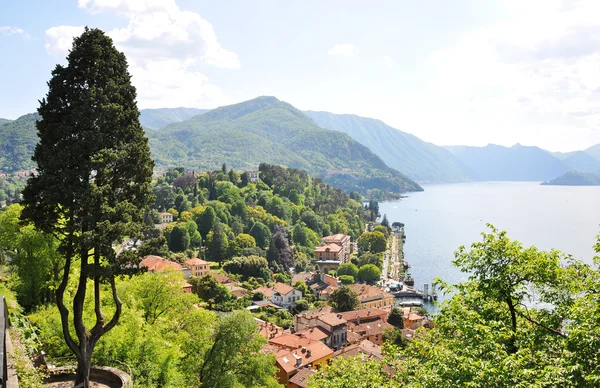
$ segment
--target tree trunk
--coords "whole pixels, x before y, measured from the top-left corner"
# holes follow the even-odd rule
[[[78,358],[78,362],[77,369],[75,385],[76,388],[89,388],[90,386],[91,357],[91,353],[84,349],[84,346],[82,346],[82,352],[81,357]]]

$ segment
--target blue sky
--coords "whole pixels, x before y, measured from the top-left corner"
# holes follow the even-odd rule
[[[320,110],[378,118],[397,128],[439,145],[485,145],[489,143],[537,145],[553,151],[568,151],[585,148],[600,142],[600,18],[600,2],[593,0],[421,1],[304,1],[246,0],[231,1],[139,0],[6,0],[0,14],[0,46],[3,54],[0,64],[0,117],[13,119],[36,109],[38,100],[46,94],[46,83],[55,64],[63,62],[72,38],[84,25],[105,29],[128,58],[140,108],[174,107],[179,106],[207,108],[243,101],[262,95],[273,95],[301,109]]]

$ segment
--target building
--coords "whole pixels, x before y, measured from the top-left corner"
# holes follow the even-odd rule
[[[328,336],[322,340],[329,346],[334,349],[338,349],[346,345],[347,337],[347,321],[342,318],[341,314],[332,312],[330,307],[325,307],[320,309],[308,311],[294,316],[294,332],[299,332],[301,333],[311,329],[318,328]]]
[[[377,345],[382,345],[383,341],[383,334],[385,330],[394,328],[394,326],[378,318],[377,320],[359,324],[359,325],[351,324],[353,323],[348,324],[348,330],[353,332],[359,335],[362,340],[367,340]]]
[[[246,295],[248,292],[247,290],[235,284],[231,283],[227,283],[223,285],[237,298],[240,298]]]
[[[160,218],[160,223],[168,223],[173,222],[173,214],[166,212],[162,212],[159,214]]]
[[[244,172],[247,174],[249,182],[254,183],[258,182],[259,180],[259,171],[255,170],[248,170]]]
[[[367,309],[363,309],[352,311],[345,312],[341,313],[342,317],[350,324],[358,325],[374,321],[381,320],[387,323],[387,319],[389,312],[385,310],[374,308],[369,308]]]
[[[334,353],[333,358],[342,357],[355,357],[359,355],[364,355],[366,359],[375,358],[379,360],[383,360],[383,355],[381,346],[375,344],[368,340],[362,340],[361,342],[345,347],[339,350]]]
[[[201,259],[197,258],[193,258],[186,261],[185,260],[185,265],[189,268],[191,269],[191,275],[194,276],[199,277],[203,276],[209,272],[210,270],[210,264],[207,262]]]
[[[300,369],[294,376],[289,379],[288,388],[307,388],[309,380],[312,375],[316,373],[312,368],[306,367],[307,368]]]
[[[353,250],[353,246],[351,243],[351,239],[349,235],[340,233],[338,234],[331,235],[322,238],[322,245],[335,244],[342,247],[344,255],[343,254],[342,262],[345,262],[349,260],[349,257]]]
[[[183,286],[184,293],[192,293],[192,284],[185,282]]]
[[[314,248],[314,255],[315,259],[320,261],[327,260],[333,260],[343,262],[347,256],[345,251],[343,247],[337,244],[331,243],[324,245]]]
[[[412,311],[410,307],[402,307],[403,315],[403,321],[405,329],[410,329],[415,330],[420,327],[424,325],[425,321],[424,317]]]
[[[307,346],[296,349],[277,357],[276,362],[278,370],[278,381],[287,387],[291,387],[289,380],[301,370],[306,367],[316,370],[320,369],[328,364],[328,361],[332,358],[334,351],[321,342],[316,342]]]
[[[304,272],[294,275],[291,283],[295,285],[297,281],[303,281],[310,289],[313,294],[320,300],[328,300],[332,293],[338,288],[339,282],[337,278],[322,272],[315,273],[311,272]]]
[[[272,296],[271,301],[275,304],[286,308],[290,306],[295,302],[302,299],[302,292],[286,284],[277,282],[273,288]]]
[[[161,257],[152,255],[149,255],[144,257],[140,263],[140,267],[146,267],[148,271],[152,273],[155,272],[178,271],[183,271],[183,267],[179,264],[168,260]]]
[[[285,331],[283,328],[276,325],[272,323],[256,318],[254,318],[256,323],[259,327],[259,334],[269,341],[271,339],[283,335]]]
[[[380,288],[364,284],[353,284],[348,286],[357,293],[361,305],[361,309],[375,308],[386,309],[391,309],[394,305],[395,299],[393,295],[383,291]]]

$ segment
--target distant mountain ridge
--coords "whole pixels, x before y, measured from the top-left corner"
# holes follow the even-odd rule
[[[260,97],[252,100],[215,109],[187,120],[171,124],[159,131],[153,131],[150,135],[152,152],[157,163],[165,165],[179,165],[200,169],[220,167],[222,163],[237,169],[254,169],[262,162],[303,169],[315,176],[322,177],[324,181],[347,191],[355,190],[363,192],[377,189],[383,192],[398,192],[422,190],[420,186],[398,171],[389,167],[376,155],[346,134],[320,128],[306,115],[289,104],[272,97]]]
[[[8,122],[12,121],[12,120],[1,118],[0,119],[0,125],[1,125]]]
[[[161,129],[172,123],[179,122],[189,119],[194,116],[207,112],[208,110],[204,109],[190,108],[185,108],[182,107],[178,108],[170,108],[144,109],[140,110],[140,115],[139,119],[142,126],[156,130]]]
[[[524,146],[517,144],[512,147],[507,147],[491,144],[484,147],[458,146],[446,146],[445,148],[451,152],[460,160],[473,171],[472,179],[486,181],[546,181],[572,170],[568,165],[541,148],[532,146]]]
[[[323,128],[346,133],[360,143],[368,147],[371,151],[379,156],[391,167],[403,172],[412,179],[421,182],[458,182],[470,180],[471,170],[450,152],[434,144],[425,142],[415,136],[391,127],[379,120],[348,114],[335,114],[327,112],[305,111],[304,113],[314,120],[316,124]]]

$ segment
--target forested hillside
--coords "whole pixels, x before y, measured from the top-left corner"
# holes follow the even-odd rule
[[[420,186],[396,170],[388,167],[377,155],[345,134],[320,128],[308,117],[290,105],[273,97],[260,97],[242,103],[215,109],[182,122],[172,124],[150,137],[153,156],[158,164],[170,166],[177,165],[198,169],[216,169],[225,161],[235,169],[254,169],[262,162],[284,165],[305,170],[314,176],[321,177],[324,181],[349,192],[354,190],[377,197],[383,192],[394,193],[421,190]]]
[[[596,186],[600,185],[600,171],[596,173],[585,172],[577,171],[570,171],[556,178],[541,184],[548,185],[575,186]]]
[[[401,131],[391,127],[379,120],[348,114],[335,114],[324,112],[306,111],[305,113],[321,127],[332,130],[344,132],[379,156],[391,167],[403,172],[412,179],[421,182],[457,182],[470,180],[469,169],[463,164],[451,153],[445,149],[431,143],[425,142],[413,135]]]
[[[10,121],[0,124],[0,172],[13,172],[32,168],[34,165],[31,159],[37,140],[37,135],[35,125],[38,115],[35,113],[25,115],[13,121]]]

